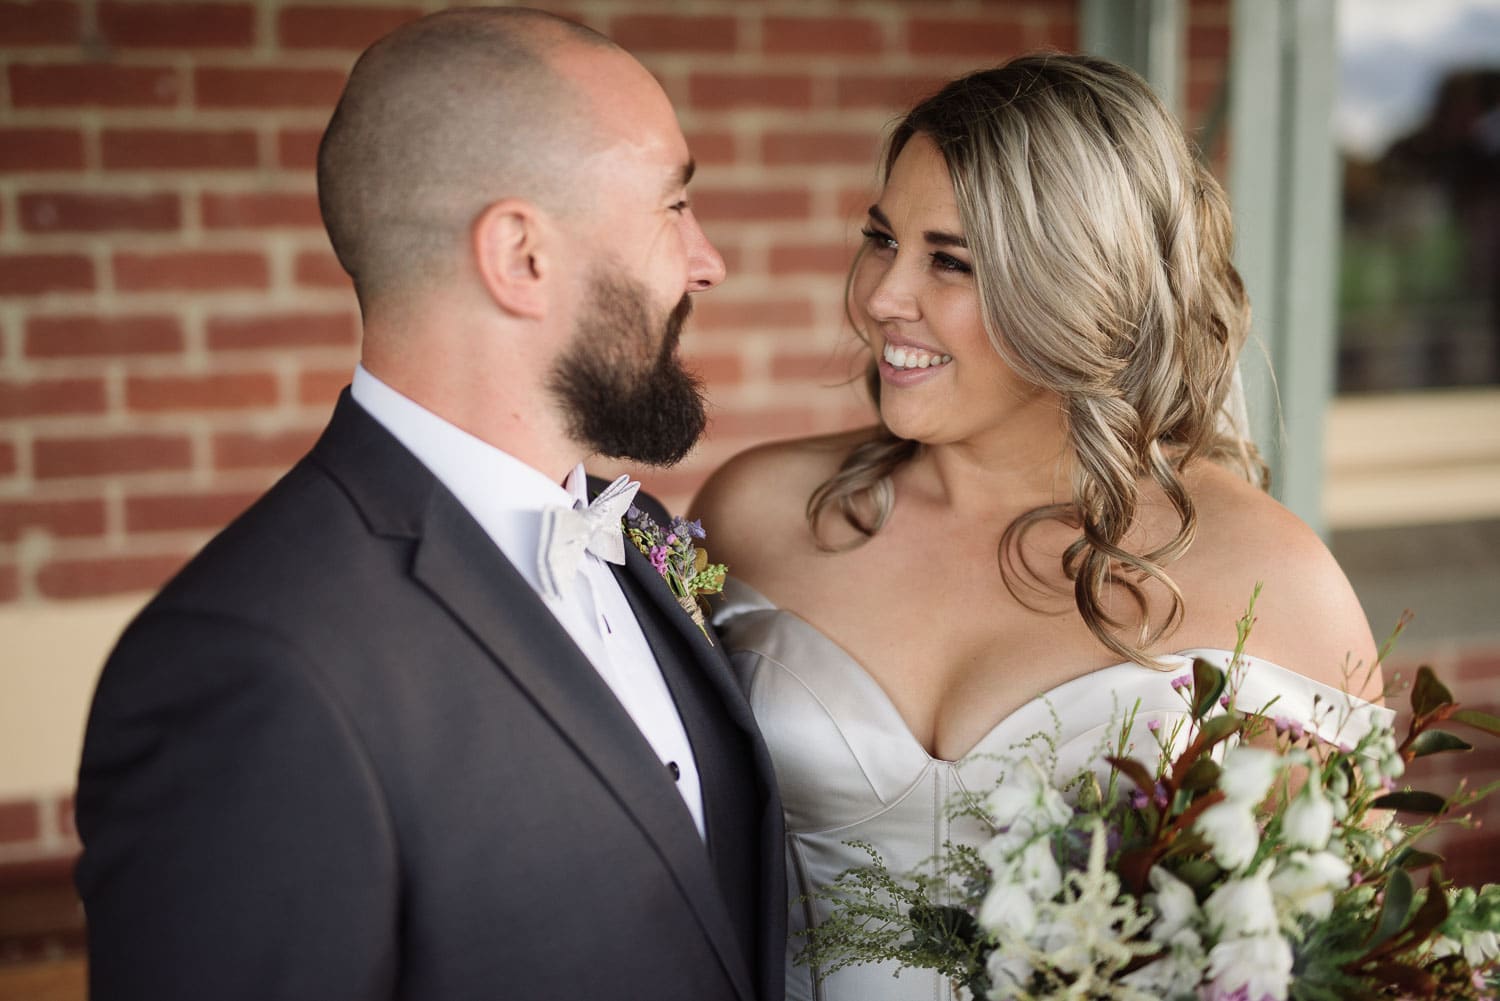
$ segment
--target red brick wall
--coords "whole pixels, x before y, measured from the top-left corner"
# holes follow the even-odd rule
[[[357,316],[348,283],[333,260],[318,222],[312,167],[316,141],[357,50],[401,21],[444,4],[421,2],[0,0],[0,602],[61,600],[151,589],[302,453],[320,428],[357,355]],[[1077,0],[812,0],[752,3],[729,0],[577,0],[555,7],[619,39],[656,72],[673,98],[702,169],[694,194],[704,225],[729,262],[730,279],[700,302],[686,350],[709,380],[716,408],[709,439],[682,468],[645,478],[670,503],[681,505],[711,466],[756,440],[840,428],[867,419],[858,391],[838,388],[852,356],[839,307],[843,272],[853,246],[851,222],[869,202],[881,132],[915,97],[948,77],[1031,48],[1075,46]],[[1194,3],[1188,88],[1196,122],[1218,89],[1227,42],[1227,0]]]

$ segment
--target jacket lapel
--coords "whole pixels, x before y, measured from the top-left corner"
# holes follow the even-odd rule
[[[653,844],[707,935],[742,999],[752,1001],[754,992],[709,860],[687,809],[650,746],[591,663],[527,583],[457,500],[403,447],[348,397],[346,392],[314,457],[345,486],[376,534],[416,539],[411,573],[494,660],[496,664],[551,722]]]

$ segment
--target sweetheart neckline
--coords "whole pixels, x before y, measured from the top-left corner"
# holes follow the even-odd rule
[[[852,667],[855,675],[896,722],[902,735],[929,763],[958,767],[977,756],[983,747],[1011,721],[1039,704],[1051,705],[1050,700],[1069,687],[1103,672],[1131,668],[1163,674],[1169,673],[1127,661],[1106,665],[1088,670],[1025,700],[985,731],[967,751],[955,758],[945,758],[932,754],[916,735],[880,681],[842,645],[798,613],[775,604],[747,583],[734,578],[733,584],[754,597],[754,606],[742,610],[769,612],[788,617],[838,654],[840,659]],[[1214,647],[1194,647],[1160,656],[1182,660],[1181,668],[1190,666],[1195,654],[1217,654],[1233,659],[1233,651]],[[1245,662],[1268,666],[1274,670],[1296,675],[1288,669],[1249,654],[1240,654]],[[732,602],[723,612],[735,612]]]

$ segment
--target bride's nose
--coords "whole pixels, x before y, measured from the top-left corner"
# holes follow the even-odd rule
[[[914,321],[921,315],[909,270],[899,258],[888,262],[869,262],[882,269],[868,293],[864,305],[869,316],[876,321]]]

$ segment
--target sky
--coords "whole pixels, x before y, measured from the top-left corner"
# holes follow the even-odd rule
[[[1340,83],[1335,126],[1341,148],[1363,158],[1377,158],[1393,140],[1410,131],[1426,117],[1437,85],[1449,69],[1487,67],[1500,70],[1500,0],[1338,0]]]

